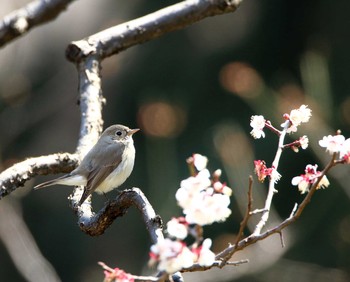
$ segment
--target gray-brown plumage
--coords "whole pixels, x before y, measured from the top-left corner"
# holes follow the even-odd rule
[[[131,129],[122,125],[112,125],[105,130],[98,141],[83,159],[79,166],[70,173],[59,178],[45,182],[34,187],[34,189],[40,189],[47,186],[58,184],[75,186],[84,185],[84,191],[82,197],[79,202],[80,206],[92,192],[103,193],[109,192],[124,183],[131,173],[134,165],[135,153],[135,149],[133,143],[132,135],[140,129]]]

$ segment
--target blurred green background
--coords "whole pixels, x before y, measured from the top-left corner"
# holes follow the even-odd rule
[[[311,122],[301,127],[288,141],[306,134],[310,137],[310,148],[297,154],[290,151],[283,153],[279,171],[282,175],[268,228],[288,217],[295,203],[304,199],[291,184],[291,178],[302,173],[307,163],[316,164],[322,169],[330,156],[318,147],[318,140],[340,128],[346,137],[350,137],[350,55],[349,16],[350,2],[346,0],[328,0],[310,1],[245,0],[237,12],[204,20],[184,30],[171,33],[151,42],[134,47],[104,61],[102,73],[103,95],[108,100],[103,112],[106,127],[117,122],[142,129],[134,138],[137,155],[134,171],[123,187],[140,187],[164,221],[181,214],[174,197],[180,181],[189,176],[185,159],[196,151],[209,157],[209,170],[223,169],[223,179],[233,189],[232,214],[225,223],[205,227],[205,236],[214,239],[214,250],[219,251],[233,241],[245,208],[248,176],[253,173],[253,159],[263,159],[270,165],[277,147],[277,137],[268,131],[264,140],[253,140],[249,135],[250,115],[262,114],[277,127],[283,122],[281,115],[306,103],[313,111]],[[177,2],[152,0],[106,1],[81,0],[75,2],[56,20],[38,28],[0,50],[0,153],[2,169],[28,157],[75,150],[79,131],[80,113],[77,101],[77,73],[75,67],[65,59],[64,51],[70,41],[82,39],[103,29],[138,17]],[[113,224],[102,237],[92,238],[81,232],[76,223],[76,218],[68,206],[67,198],[71,191],[70,187],[58,186],[35,192],[31,190],[34,185],[53,176],[35,178],[0,202],[0,281],[28,281],[19,272],[51,268],[47,263],[24,254],[31,252],[28,234],[32,236],[41,252],[57,273],[56,280],[41,275],[31,281],[102,281],[103,273],[97,262],[102,261],[113,267],[119,267],[134,274],[149,273],[146,269],[150,240],[139,214],[133,209]],[[280,238],[276,235],[237,254],[231,260],[250,258],[250,264],[198,273],[185,274],[188,281],[350,281],[350,188],[349,165],[335,168],[330,177],[331,187],[318,191],[300,219],[284,231],[285,247],[281,247]],[[28,1],[2,0],[0,8],[0,18],[21,7]],[[254,208],[262,208],[266,186],[254,183]],[[97,209],[103,205],[104,198],[94,194],[94,204]],[[25,270],[18,271],[12,257],[17,259]],[[252,218],[250,228],[254,228],[257,218]],[[110,192],[107,197],[113,197],[117,192]]]

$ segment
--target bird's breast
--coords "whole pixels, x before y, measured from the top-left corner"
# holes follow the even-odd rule
[[[132,143],[130,145],[126,147],[123,153],[122,159],[121,163],[117,166],[105,180],[96,188],[95,192],[102,194],[102,193],[106,193],[118,187],[125,182],[125,181],[130,175],[133,169],[135,157],[135,149]]]

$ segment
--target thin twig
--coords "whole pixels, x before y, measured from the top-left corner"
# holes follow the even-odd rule
[[[296,202],[295,204],[289,217],[289,218],[293,217],[298,207],[298,205]]]
[[[251,214],[253,198],[252,195],[253,177],[249,175],[248,197],[248,200],[247,209],[244,217],[240,224],[240,228],[238,232],[236,240],[234,244],[237,244],[241,239],[243,235],[244,231],[244,230],[246,227]]]
[[[237,245],[243,236],[244,229],[246,228],[248,222],[251,215],[252,204],[253,200],[252,194],[253,178],[250,174],[249,178],[248,193],[248,200],[247,209],[244,217],[240,224],[240,228],[238,232],[237,237],[235,241],[234,245]],[[221,258],[221,267],[225,266],[228,262],[228,261],[231,257],[229,256],[225,256],[227,257]],[[217,259],[219,258],[217,255]]]
[[[266,211],[265,209],[256,209],[252,211],[251,210],[250,215],[254,215],[260,213],[262,213]]]
[[[197,263],[188,268],[182,269],[181,272],[190,272],[205,271],[212,268],[216,267],[218,268],[222,268],[222,261],[218,260],[211,265],[209,266],[202,266]],[[225,265],[236,266],[246,263],[250,262],[249,261],[248,259],[242,259],[244,260],[234,261],[227,261],[225,264]]]
[[[226,265],[230,265],[237,266],[242,264],[249,263],[249,259],[243,259],[239,261],[228,261],[227,260]]]
[[[265,225],[269,217],[269,214],[272,203],[273,195],[277,192],[275,188],[275,183],[276,179],[274,179],[273,174],[272,174],[270,178],[269,187],[267,197],[265,201],[264,211],[262,215],[260,220],[256,226],[254,231],[253,234],[256,235],[260,234],[262,229]],[[278,147],[276,153],[274,160],[272,163],[272,169],[277,173],[280,158],[283,151],[283,145],[286,134],[290,124],[290,121],[287,121],[285,124],[283,129],[279,137]]]

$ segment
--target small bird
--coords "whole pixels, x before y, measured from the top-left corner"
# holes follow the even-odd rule
[[[91,194],[95,191],[100,194],[109,192],[124,183],[131,173],[133,169],[135,157],[135,150],[132,137],[139,129],[131,129],[126,126],[117,124],[109,127],[103,132],[98,141],[83,159],[78,167],[70,173],[56,179],[45,182],[34,187],[34,189],[40,189],[44,187],[59,184],[63,185],[76,186],[84,185],[84,191],[78,205],[80,206],[87,198]]]

